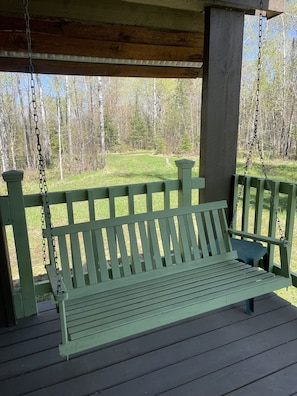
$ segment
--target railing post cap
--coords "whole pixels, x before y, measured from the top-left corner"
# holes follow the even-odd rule
[[[191,168],[195,165],[195,161],[193,160],[186,159],[182,159],[180,160],[176,160],[175,163],[178,168]]]
[[[9,170],[2,173],[2,176],[5,182],[19,182],[23,180],[24,171],[13,170]]]

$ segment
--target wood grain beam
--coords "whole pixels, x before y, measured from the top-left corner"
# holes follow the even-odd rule
[[[92,25],[60,20],[49,20],[31,19],[32,51],[38,53],[108,58],[119,59],[153,60],[170,61],[201,62],[203,58],[203,37],[201,33],[195,33],[172,31],[173,32],[119,25]],[[0,50],[5,51],[11,51],[15,52],[27,50],[27,44],[24,21],[20,18],[8,18],[0,17]]]
[[[43,60],[34,60],[34,68],[36,73],[47,74],[76,75],[85,75],[94,76],[98,75],[102,76],[125,77],[138,77],[171,78],[194,78],[201,77],[201,68],[195,68],[169,67],[145,66],[125,65],[99,64],[80,62],[70,62]],[[21,72],[28,73],[29,71],[28,59],[10,58],[6,58],[0,58],[0,70],[6,72]]]
[[[44,18],[48,17],[86,22],[97,24],[107,23],[112,24],[122,24],[134,26],[141,26],[150,28],[188,31],[199,31],[203,34],[204,26],[204,17],[202,13],[196,13],[185,10],[168,9],[158,5],[154,6],[150,6],[139,4],[131,4],[118,0],[85,0],[81,1],[73,0],[29,0],[29,11],[31,16]],[[22,17],[24,13],[22,1],[18,0],[0,1],[0,15],[7,16],[17,16]]]

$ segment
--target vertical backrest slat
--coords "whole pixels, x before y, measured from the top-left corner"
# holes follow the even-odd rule
[[[173,217],[169,217],[168,220],[168,226],[170,233],[172,244],[173,253],[176,265],[177,264],[181,264],[182,260],[180,246],[177,233],[177,229],[175,226],[174,219]]]
[[[95,266],[94,250],[92,244],[92,233],[89,231],[84,231],[83,234],[84,243],[86,256],[86,262],[88,273],[89,283],[92,284],[98,283],[97,273],[96,264]]]
[[[150,238],[150,245],[153,258],[153,267],[156,268],[162,268],[163,266],[162,260],[161,258],[160,249],[156,228],[156,223],[154,220],[150,220],[149,222],[148,220],[148,226]]]
[[[89,211],[89,220],[92,221],[96,219],[95,208],[94,191],[88,188],[87,192]],[[96,238],[95,233],[96,232],[92,231],[92,243],[94,247],[93,251],[95,263],[97,270],[98,271],[99,271],[98,264],[98,256],[96,246]]]
[[[131,274],[131,270],[130,261],[128,256],[126,238],[124,234],[123,227],[122,225],[118,225],[117,227],[116,225],[116,233],[119,246],[119,252],[124,276],[130,276]]]
[[[149,243],[148,235],[147,235],[145,223],[143,221],[139,221],[138,224],[141,242],[142,252],[144,260],[144,263],[145,271],[149,271],[153,269],[153,266],[151,257],[151,253]]]
[[[112,277],[113,279],[117,279],[121,277],[117,252],[116,236],[114,227],[107,227],[106,229],[108,244],[110,256],[110,264],[112,273]]]
[[[203,221],[201,213],[195,213],[196,221],[198,229],[198,235],[200,246],[202,253],[202,257],[208,257],[209,255],[209,249],[208,249],[206,237],[205,232]]]
[[[71,290],[73,287],[72,278],[71,274],[70,267],[68,252],[66,240],[66,236],[61,234],[58,238],[59,250],[60,260],[61,258],[62,273],[63,279],[67,289]]]
[[[185,216],[186,220],[186,222],[189,232],[189,238],[193,259],[196,260],[201,258],[201,253],[198,244],[198,234],[195,230],[194,224],[193,222],[193,218],[192,214],[189,214]]]
[[[219,220],[220,218],[221,230],[222,228],[224,242],[226,249],[227,252],[231,252],[233,250],[229,233],[226,215],[225,210],[222,208],[218,210]]]
[[[213,223],[215,230],[216,235],[215,236],[219,250],[219,253],[226,253],[227,251],[224,237],[223,232],[222,224],[220,220],[218,210],[212,210],[212,215]]]
[[[83,271],[82,260],[80,246],[79,237],[77,233],[70,234],[71,249],[72,255],[73,274],[75,287],[81,287],[85,286],[85,281]]]
[[[82,261],[80,247],[79,237],[77,233],[72,233],[74,234],[70,234],[71,251],[72,259],[73,281],[75,287],[81,287],[85,285],[85,281],[83,271],[82,265]],[[65,194],[66,198],[67,213],[68,217],[68,221],[69,225],[74,224],[73,202],[72,195],[73,195],[71,191],[67,191]]]
[[[190,238],[190,229],[189,229],[187,216],[178,216],[179,234],[181,252],[183,256],[183,260],[186,261],[191,261],[192,257],[191,258],[191,254],[190,243],[192,246],[192,242],[193,242]]]
[[[96,229],[95,232],[96,242],[96,246],[98,261],[99,273],[101,282],[104,282],[110,280],[108,269],[106,256],[105,251],[105,247],[102,233],[102,229]]]
[[[205,227],[207,234],[207,239],[211,254],[214,255],[218,254],[216,242],[214,233],[213,228],[213,220],[210,215],[210,213],[209,211],[205,211],[203,215],[205,223]]]
[[[172,260],[170,248],[170,236],[168,230],[168,224],[167,219],[166,219],[160,218],[162,219],[158,219],[160,229],[160,233],[162,242],[163,249],[165,261],[165,265],[167,266],[171,266],[172,264]]]
[[[130,244],[132,263],[133,273],[137,274],[138,273],[142,272],[142,268],[140,258],[136,236],[135,223],[129,223],[128,226],[130,240]]]

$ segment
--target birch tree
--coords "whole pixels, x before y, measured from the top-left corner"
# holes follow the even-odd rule
[[[105,136],[104,115],[103,91],[102,84],[102,79],[99,75],[98,80],[98,95],[99,115],[100,134],[101,148],[101,155],[100,166],[103,170],[106,164],[106,151]]]
[[[42,146],[44,158],[47,166],[49,166],[51,161],[51,151],[50,138],[49,131],[47,125],[47,119],[45,101],[42,84],[41,81],[39,74],[36,74],[36,79],[39,95],[39,107],[42,135],[41,133],[42,138],[43,148]]]

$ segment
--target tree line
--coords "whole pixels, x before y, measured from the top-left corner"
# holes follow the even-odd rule
[[[152,150],[156,153],[165,154],[199,153],[201,94],[202,80],[123,78],[106,77],[48,76],[35,75],[34,80],[34,90],[36,97],[39,130],[44,158],[47,166],[59,166],[61,179],[64,172],[80,172],[97,169],[105,166],[105,152],[123,152],[133,150]],[[297,7],[289,2],[288,13],[277,17],[265,23],[265,35],[261,59],[260,104],[259,122],[257,126],[261,149],[270,155],[297,159],[297,109],[296,104],[297,82],[297,56],[296,29]],[[2,171],[13,168],[36,168],[38,158],[36,146],[35,127],[32,110],[32,82],[29,75],[17,73],[0,73],[0,146]],[[247,151],[254,132],[255,104],[257,78],[257,30],[255,18],[247,18],[245,33],[240,108],[239,147]]]
[[[59,163],[61,169],[68,169],[78,172],[105,166],[105,152],[121,152],[131,150],[153,150],[157,153],[176,153],[197,151],[199,142],[201,95],[201,80],[151,79],[62,76],[36,76],[34,87],[37,105],[38,123],[45,162],[48,166]],[[37,158],[35,133],[32,118],[31,77],[24,74],[1,74],[1,108],[0,112],[2,169],[36,167]]]

